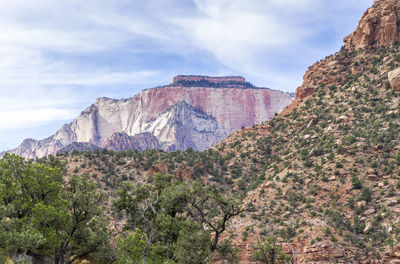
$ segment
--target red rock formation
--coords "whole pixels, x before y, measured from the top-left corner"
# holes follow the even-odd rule
[[[308,70],[305,74],[303,78],[303,84],[296,89],[296,99],[300,100],[305,98],[312,94],[319,87],[328,87],[334,85],[338,85],[342,83],[343,79],[341,72],[345,71],[347,67],[351,62],[350,58],[342,56],[331,56],[313,64]]]
[[[134,97],[143,116],[142,118],[146,121],[154,119],[161,113],[165,112],[169,107],[181,101],[185,101],[189,104],[216,118],[217,121],[230,133],[238,130],[242,128],[258,124],[273,117],[277,113],[278,113],[292,101],[292,97],[287,93],[279,91],[267,89],[217,88],[203,87],[195,87],[175,86],[170,86],[160,87],[146,90]]]
[[[396,0],[378,0],[373,3],[375,4],[365,12],[356,30],[344,39],[347,48],[351,48],[362,49],[370,47],[391,47],[392,45],[400,40],[400,1]]]
[[[355,31],[344,39],[345,45],[345,50],[372,48],[390,47],[400,41],[400,1],[396,0],[378,0],[374,2],[373,6],[366,11],[360,21],[359,25]],[[296,89],[296,99],[299,100],[306,98],[314,92],[317,87],[336,85],[340,84],[343,80],[343,71],[347,70],[347,66],[351,64],[351,58],[342,56],[338,53],[333,56],[330,56],[316,63],[310,67],[304,76],[304,80],[302,85]],[[349,69],[353,75],[361,70],[353,67]]]

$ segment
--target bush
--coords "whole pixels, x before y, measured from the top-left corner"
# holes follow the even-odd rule
[[[353,189],[361,189],[362,187],[362,183],[360,179],[356,176],[353,176],[352,179],[352,185]]]
[[[282,264],[286,263],[291,260],[290,256],[289,256],[283,252],[282,253],[282,248],[276,245],[276,239],[273,237],[267,237],[261,242],[256,242],[258,243],[254,246],[254,250],[252,254],[252,260],[256,262],[256,263],[275,264]]]

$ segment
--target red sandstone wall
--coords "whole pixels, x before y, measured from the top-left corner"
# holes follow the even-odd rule
[[[219,88],[200,87],[195,89],[186,87],[176,86],[165,87],[146,90],[134,97],[139,111],[136,115],[141,114],[144,120],[151,120],[157,117],[161,113],[165,112],[169,107],[183,100],[208,114],[214,116],[219,123],[230,133],[238,130],[244,127],[252,126],[254,124],[258,124],[272,117],[292,102],[293,98],[286,93],[278,91],[266,89]]]

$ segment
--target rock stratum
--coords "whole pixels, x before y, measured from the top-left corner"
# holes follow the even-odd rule
[[[261,123],[273,117],[293,101],[292,94],[266,88],[258,88],[239,77],[176,76],[172,84],[145,90],[131,98],[118,100],[107,98],[100,98],[93,104],[83,111],[73,122],[65,125],[52,136],[42,140],[26,139],[15,149],[7,151],[28,158],[42,157],[56,153],[63,149],[71,150],[75,146],[79,149],[107,148],[115,150],[162,148],[168,150],[183,150],[189,148],[197,150],[205,150],[239,129]],[[145,132],[153,136],[158,142],[143,135],[134,139],[129,138]]]

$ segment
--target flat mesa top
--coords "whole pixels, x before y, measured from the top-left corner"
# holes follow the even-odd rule
[[[174,76],[172,84],[173,83],[174,84],[180,82],[199,82],[204,81],[212,83],[224,83],[229,82],[242,83],[246,83],[246,82],[245,78],[238,76],[215,77],[214,77],[195,75],[179,75],[175,77]]]

